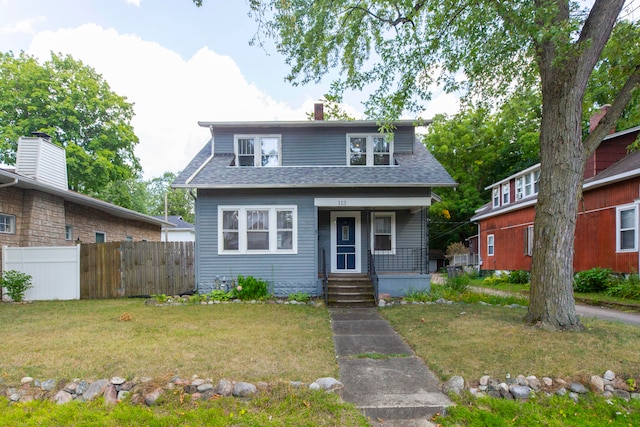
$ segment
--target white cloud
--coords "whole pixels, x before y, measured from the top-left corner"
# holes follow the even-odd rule
[[[106,29],[94,24],[87,24],[77,28],[37,33],[28,51],[42,60],[49,58],[49,51],[67,53],[96,69],[105,79],[114,91],[134,103],[135,116],[132,123],[140,142],[135,152],[141,161],[146,178],[158,176],[166,170],[177,171],[185,167],[198,150],[204,145],[209,137],[209,131],[196,125],[198,121],[255,120],[305,120],[305,111],[312,111],[313,98],[309,97],[302,105],[295,107],[276,101],[258,87],[246,81],[233,59],[216,53],[203,46],[190,60],[184,61],[177,53],[152,42],[145,41],[135,35],[118,34],[114,29]]]
[[[133,5],[137,7],[140,7],[141,5],[141,1],[143,0],[125,0],[125,3],[129,5]]]
[[[21,20],[11,25],[0,28],[0,34],[15,34],[19,33],[26,34],[33,34],[36,32],[35,25],[39,23],[43,22],[47,19],[43,16],[38,16],[38,17]]]

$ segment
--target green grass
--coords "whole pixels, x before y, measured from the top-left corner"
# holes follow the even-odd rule
[[[0,426],[95,426],[116,427],[125,425],[129,427],[164,426],[310,426],[368,426],[365,418],[351,405],[343,403],[338,395],[303,389],[295,389],[282,385],[267,393],[262,393],[255,398],[246,400],[229,397],[210,401],[191,402],[188,398],[180,402],[181,395],[177,392],[167,396],[161,405],[150,408],[125,404],[108,406],[100,399],[88,403],[74,402],[62,406],[49,401],[35,401],[24,404],[8,404],[6,398],[0,398]]]
[[[203,378],[223,378],[247,381],[299,380],[309,383],[320,377],[338,375],[327,309],[304,306],[289,306],[270,304],[233,304],[170,306],[163,307],[147,306],[139,299],[121,300],[36,302],[26,305],[0,304],[0,323],[3,327],[0,373],[6,382],[18,382],[23,375],[38,378],[79,378],[88,379],[107,378],[116,375],[131,379],[138,377],[167,378],[177,375],[188,378],[195,374]]]
[[[523,324],[526,308],[510,308],[490,306],[456,304],[452,305],[419,305],[393,306],[380,311],[411,346],[418,356],[422,358],[435,373],[445,380],[454,375],[459,375],[468,380],[476,380],[485,375],[503,379],[507,372],[514,376],[518,374],[557,377],[578,377],[595,374],[601,375],[608,369],[640,379],[640,364],[637,359],[640,352],[640,327],[594,319],[583,320],[586,332],[548,332]]]
[[[607,400],[596,396],[583,396],[577,404],[568,397],[552,396],[554,397],[541,397],[525,402],[517,402],[499,399],[487,399],[463,398],[459,400],[457,406],[449,408],[447,416],[438,418],[437,422],[446,427],[453,426],[497,427],[526,426],[538,426],[561,427],[572,426],[589,427],[614,426],[627,427],[640,425],[640,400],[633,400],[629,402],[618,399]]]

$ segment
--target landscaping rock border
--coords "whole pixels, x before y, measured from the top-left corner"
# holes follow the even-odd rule
[[[190,396],[192,400],[206,400],[222,397],[248,398],[260,392],[267,392],[276,385],[263,382],[253,383],[223,379],[214,384],[213,380],[200,378],[195,376],[188,380],[176,377],[168,381],[163,381],[150,378],[142,378],[130,380],[121,377],[115,376],[109,379],[100,379],[93,381],[78,379],[70,381],[59,381],[54,379],[40,380],[29,377],[22,377],[20,386],[5,386],[0,383],[0,394],[6,396],[11,403],[23,403],[35,400],[50,400],[58,404],[63,404],[73,401],[87,402],[102,397],[107,404],[116,404],[127,399],[133,404],[151,406],[157,405],[159,400],[166,392],[178,390]],[[344,387],[341,382],[331,377],[323,377],[308,385],[298,381],[292,381],[287,384],[293,388],[300,388],[306,386],[311,390],[323,390],[328,393],[339,391]]]

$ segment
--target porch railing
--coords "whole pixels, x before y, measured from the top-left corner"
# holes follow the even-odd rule
[[[325,305],[327,303],[328,295],[328,277],[326,261],[326,255],[324,247],[321,251],[321,258],[322,274],[323,296],[325,301]]]
[[[375,262],[375,258],[370,250],[367,252],[368,258],[368,273],[372,283],[374,292],[374,296],[376,303],[379,299],[378,284],[378,276],[376,271]]]
[[[428,248],[397,248],[393,251],[373,251],[371,257],[375,265],[377,272],[382,272],[415,273],[424,274],[428,273]]]

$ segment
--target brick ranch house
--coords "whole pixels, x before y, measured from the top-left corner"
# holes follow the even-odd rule
[[[0,169],[0,270],[2,263],[2,246],[30,247],[37,246],[68,246],[80,243],[89,243],[113,241],[161,241],[161,227],[168,224],[162,220],[136,212],[90,197],[68,190],[64,149],[51,143],[46,135],[40,134],[36,137],[20,137],[15,170]]]
[[[606,137],[596,151],[587,161],[584,175],[583,196],[578,208],[574,249],[574,272],[583,271],[596,267],[609,268],[618,273],[636,273],[640,270],[639,259],[640,167],[640,152],[627,153],[627,147],[635,141],[640,133],[640,125],[633,128],[611,134]],[[530,270],[533,244],[533,230],[540,163],[491,185],[487,189],[491,190],[491,201],[476,211],[471,221],[477,223],[479,239],[478,244],[482,270]]]

